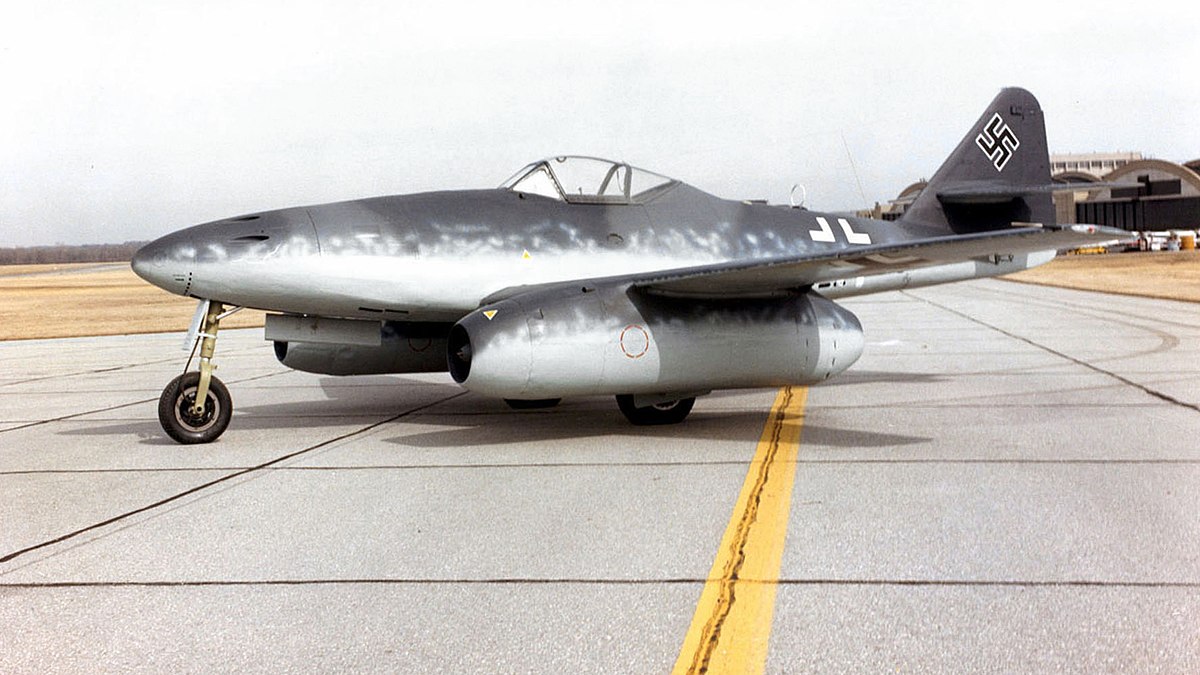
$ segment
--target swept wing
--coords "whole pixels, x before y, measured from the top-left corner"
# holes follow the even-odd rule
[[[1070,225],[1058,227],[1025,228],[941,237],[899,243],[874,245],[772,259],[723,263],[672,270],[641,276],[633,281],[634,286],[656,293],[702,297],[755,296],[774,294],[806,288],[823,282],[859,276],[868,276],[970,261],[985,262],[1018,255],[1091,245],[1128,237],[1128,232],[1091,225]]]

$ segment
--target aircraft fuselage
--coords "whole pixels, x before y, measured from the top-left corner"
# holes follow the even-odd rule
[[[454,321],[478,307],[482,299],[502,289],[576,279],[608,277],[732,261],[793,256],[820,248],[833,249],[903,240],[921,234],[899,224],[762,204],[720,199],[679,182],[644,204],[576,204],[506,189],[451,191],[382,197],[265,212],[194,226],[163,237],[139,252],[133,268],[151,282],[179,294],[272,311],[340,317],[422,321]]]

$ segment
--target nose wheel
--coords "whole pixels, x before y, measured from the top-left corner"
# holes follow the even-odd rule
[[[188,372],[173,379],[164,390],[159,400],[158,411],[159,421],[167,435],[181,444],[195,444],[211,442],[220,436],[228,426],[231,419],[232,409],[231,397],[226,386],[216,376],[211,376],[203,405],[196,405],[201,374],[197,372]]]
[[[158,406],[158,415],[161,426],[169,437],[181,444],[209,443],[217,439],[228,427],[232,413],[232,401],[227,387],[212,373],[216,366],[212,363],[220,320],[239,308],[223,313],[224,307],[220,302],[201,301],[190,333],[198,331],[200,358],[198,372],[187,372],[173,379],[162,392]]]

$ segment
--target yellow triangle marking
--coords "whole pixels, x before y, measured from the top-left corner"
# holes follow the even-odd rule
[[[489,321],[493,319],[498,312],[498,310],[484,310],[483,314]]]
[[[526,249],[524,249],[522,255],[522,259],[523,259],[527,260],[531,258],[531,256],[530,252]]]

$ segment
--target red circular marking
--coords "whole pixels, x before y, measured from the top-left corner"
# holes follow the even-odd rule
[[[622,351],[628,358],[635,359],[640,358],[648,352],[650,344],[650,337],[647,331],[640,325],[632,324],[627,326],[622,330],[619,340]]]

